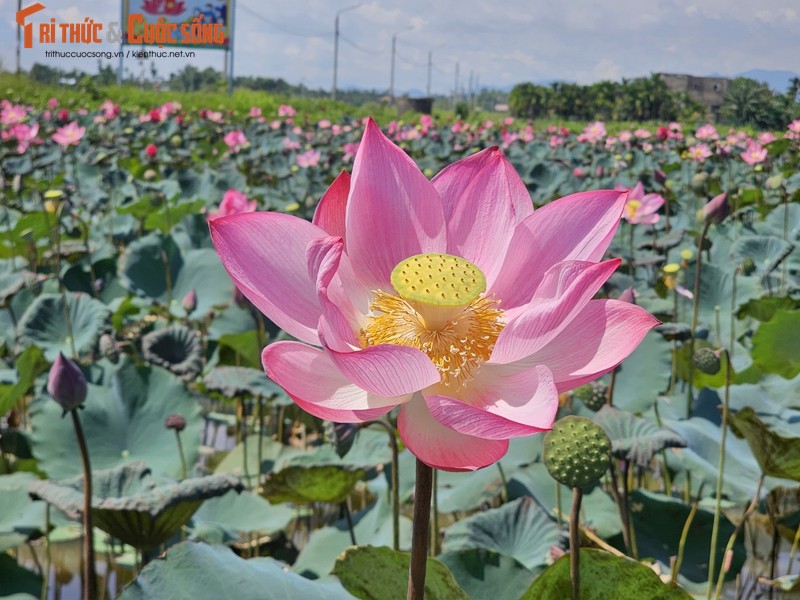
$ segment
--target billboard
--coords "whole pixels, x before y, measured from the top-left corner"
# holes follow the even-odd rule
[[[231,10],[232,0],[122,0],[123,44],[134,44],[229,49],[230,44],[232,19]]]

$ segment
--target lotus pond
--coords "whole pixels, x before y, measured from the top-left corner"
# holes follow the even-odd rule
[[[29,598],[405,598],[416,496],[415,458],[398,432],[398,410],[360,423],[333,423],[311,415],[263,372],[262,349],[293,337],[267,318],[235,287],[209,235],[209,222],[230,214],[269,210],[310,220],[328,187],[354,166],[367,121],[309,122],[287,104],[275,114],[186,111],[172,101],[144,113],[121,111],[112,101],[69,111],[53,100],[43,107],[1,102],[0,128],[0,597]],[[580,555],[580,598],[791,598],[800,590],[800,220],[800,122],[755,137],[706,124],[690,130],[676,123],[609,136],[601,122],[575,133],[556,126],[540,130],[511,118],[496,122],[435,121],[426,115],[412,122],[380,123],[386,135],[409,155],[428,179],[458,160],[498,145],[538,210],[557,198],[594,190],[629,190],[619,224],[604,256],[620,263],[594,297],[632,303],[660,320],[621,364],[588,384],[559,387],[558,419],[581,417],[609,440],[595,477],[577,482],[562,471],[571,450],[540,433],[511,439],[507,452],[483,468],[462,472],[434,469],[425,593],[429,598],[558,599],[571,597],[570,558]],[[79,390],[51,384],[56,371],[86,380],[85,393],[70,407],[53,400]],[[93,537],[83,535],[87,514],[81,437],[91,463]]]

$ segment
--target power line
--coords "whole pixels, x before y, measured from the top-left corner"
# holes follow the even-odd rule
[[[340,33],[340,38],[352,47],[364,53],[369,54],[385,54],[386,52],[384,51],[365,48],[361,46],[344,35]]]
[[[286,29],[280,24],[265,17],[260,13],[249,7],[239,2],[238,7],[244,10],[260,20],[264,22],[283,33],[294,36],[309,39],[311,38],[326,39],[332,36],[328,33],[324,34],[318,33],[302,33]]]

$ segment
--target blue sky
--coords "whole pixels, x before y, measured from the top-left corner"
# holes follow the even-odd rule
[[[522,81],[563,79],[582,82],[638,76],[658,71],[731,74],[757,68],[796,70],[800,47],[800,4],[793,0],[618,0],[609,3],[596,0],[389,0],[364,2],[358,8],[342,14],[339,65],[339,87],[389,88],[391,34],[413,26],[397,37],[396,90],[425,89],[428,51],[433,50],[433,92],[447,93],[452,89],[456,62],[460,64],[461,83],[465,88],[471,70],[483,85],[506,86]],[[353,5],[354,1],[298,0],[291,2],[238,1],[234,67],[237,74],[281,77],[292,83],[328,88],[332,81],[334,15],[337,10]],[[119,20],[119,4],[100,0],[40,0],[59,21],[82,21],[86,16],[102,22]],[[13,69],[16,0],[0,0],[0,38],[9,42],[0,45],[0,58],[5,69]],[[203,51],[194,59],[158,60],[157,67],[162,76],[191,62],[200,68],[211,65],[221,68],[223,57],[219,51]],[[96,59],[46,59],[42,47],[22,51],[24,68],[36,62],[95,70]],[[126,64],[139,71],[135,61]]]

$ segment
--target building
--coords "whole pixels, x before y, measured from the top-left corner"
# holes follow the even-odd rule
[[[720,77],[699,77],[683,74],[677,74],[657,73],[670,91],[686,93],[690,98],[705,107],[714,119],[718,118],[726,94],[731,84],[731,79]]]

